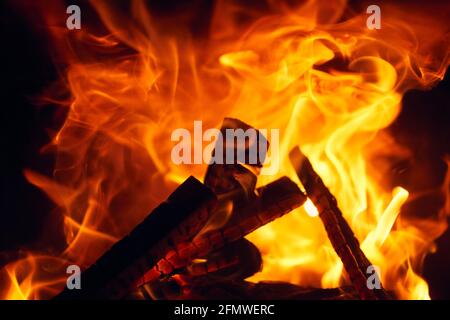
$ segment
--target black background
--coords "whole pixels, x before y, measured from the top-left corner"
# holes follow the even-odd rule
[[[1,160],[0,259],[0,266],[13,258],[19,248],[42,249],[45,245],[42,235],[50,231],[46,222],[52,211],[53,206],[43,193],[25,180],[23,173],[24,168],[31,168],[44,174],[51,175],[53,159],[51,154],[40,152],[41,148],[49,142],[49,129],[57,129],[64,119],[64,114],[49,105],[37,106],[36,99],[58,76],[59,67],[54,64],[43,30],[29,24],[24,15],[14,6],[8,6],[5,1],[1,1],[0,18],[1,27],[0,92],[1,116]],[[429,180],[437,186],[441,183],[444,176],[445,167],[442,159],[445,154],[450,154],[450,142],[449,76],[430,91],[410,91],[404,97],[402,113],[389,129],[399,141],[413,150],[416,157],[417,166],[412,166],[411,170],[420,170],[420,164],[424,164],[428,169],[424,172],[434,176]],[[430,285],[432,298],[450,299],[450,230],[438,240],[438,252],[426,258],[425,269],[425,276]],[[174,1],[154,1],[155,10],[168,13],[174,7],[180,10],[189,5]],[[205,23],[198,22],[194,27],[201,31]],[[200,1],[193,1],[190,6],[199,6]],[[210,5],[204,5],[205,11],[210,10]]]

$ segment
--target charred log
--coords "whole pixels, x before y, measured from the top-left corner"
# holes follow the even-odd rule
[[[244,210],[240,220],[233,220],[224,227],[219,229],[210,231],[196,237],[193,241],[180,243],[162,259],[137,282],[138,286],[154,281],[158,279],[172,274],[184,268],[188,265],[195,259],[206,257],[213,252],[223,248],[225,245],[241,239],[255,230],[300,206],[305,202],[306,198],[295,183],[286,177],[284,177],[256,190],[258,195]]]
[[[321,219],[324,225],[329,238],[336,252],[341,259],[345,269],[357,291],[362,299],[388,299],[388,296],[383,288],[370,290],[367,285],[368,276],[366,272],[371,263],[360,248],[359,242],[353,233],[338,207],[336,199],[325,185],[320,177],[314,170],[311,163],[305,155],[301,153],[300,149],[297,147],[290,152],[290,159],[296,171],[298,176],[306,191],[307,195],[315,205],[318,210]]]
[[[170,278],[159,282],[153,283],[139,288],[132,293],[128,298],[145,300],[162,299],[217,300],[354,300],[359,299],[359,295],[352,286],[325,289],[317,288],[303,287],[289,283],[272,281],[268,281],[256,283],[238,280],[209,284],[197,285],[193,286],[187,285],[175,278]]]
[[[144,273],[155,265],[173,245],[193,238],[207,221],[216,202],[215,194],[195,178],[190,177],[173,192],[167,200],[155,209],[128,235],[115,244],[82,274],[82,290],[70,290],[66,289],[58,295],[55,299],[84,299],[121,298],[130,291],[135,283]]]
[[[192,279],[188,282],[193,286],[205,284],[212,284],[225,281],[243,280],[251,276],[262,269],[262,257],[257,247],[251,242],[244,238],[228,244],[221,249],[211,253],[206,257],[204,262],[199,262],[193,263],[186,268],[185,274]]]

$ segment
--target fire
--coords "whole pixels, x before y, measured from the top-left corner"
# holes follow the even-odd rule
[[[304,205],[304,209],[310,217],[315,217],[319,215],[319,213],[317,209],[314,205],[310,199],[307,199],[307,200]]]
[[[68,101],[54,101],[67,109],[67,120],[51,142],[57,149],[57,160],[53,178],[45,177],[35,172],[25,171],[26,179],[40,188],[54,201],[64,221],[63,226],[67,245],[64,251],[54,255],[32,253],[0,270],[0,297],[8,299],[30,299],[49,298],[65,285],[65,266],[74,263],[84,267],[89,266],[110,246],[128,232],[179,183],[192,174],[201,179],[206,165],[174,165],[170,159],[172,144],[169,134],[177,128],[191,128],[194,120],[203,120],[203,126],[218,127],[225,116],[238,118],[258,128],[280,128],[279,169],[277,175],[261,176],[258,183],[263,185],[285,175],[298,182],[287,156],[293,146],[299,145],[337,198],[340,207],[369,259],[380,268],[383,285],[401,298],[429,300],[428,285],[419,273],[424,256],[433,248],[433,242],[446,228],[445,220],[448,210],[443,209],[439,219],[415,220],[400,216],[401,208],[411,195],[399,186],[392,190],[382,183],[380,176],[389,176],[388,166],[374,167],[373,163],[388,139],[381,131],[392,123],[400,112],[402,95],[410,88],[428,88],[442,78],[448,65],[448,47],[440,42],[439,22],[418,12],[410,13],[414,19],[405,20],[405,13],[392,5],[383,7],[382,30],[367,30],[365,13],[345,19],[346,2],[308,1],[296,6],[271,2],[258,9],[239,6],[230,1],[217,1],[207,35],[195,36],[182,27],[172,28],[174,20],[156,19],[142,1],[131,1],[128,14],[106,1],[91,1],[107,33],[86,27],[73,33],[66,30],[57,6],[45,16],[54,44],[66,66],[63,81],[71,95]],[[303,207],[253,233],[249,238],[261,249],[265,268],[249,280],[283,280],[305,286],[338,287],[345,278],[341,262],[334,252],[312,202],[308,201]],[[400,146],[392,145],[385,151],[393,154],[404,152]],[[192,18],[182,16],[181,21],[191,22]]]

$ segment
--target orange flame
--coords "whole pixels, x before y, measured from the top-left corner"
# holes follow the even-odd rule
[[[369,259],[380,268],[383,284],[400,298],[429,299],[428,286],[418,273],[425,254],[433,247],[433,241],[446,229],[445,218],[449,208],[438,219],[414,220],[399,216],[402,206],[408,199],[408,191],[400,187],[389,191],[376,177],[390,174],[370,165],[386,138],[378,132],[392,123],[400,112],[402,95],[409,88],[428,88],[442,78],[448,65],[448,45],[438,21],[417,11],[405,21],[401,10],[393,5],[383,6],[382,30],[367,30],[365,14],[348,17],[346,1],[310,1],[294,6],[269,1],[257,9],[238,5],[231,1],[218,1],[215,5],[208,35],[195,37],[183,28],[183,22],[192,22],[192,16],[177,15],[175,20],[155,18],[142,1],[130,1],[129,14],[107,1],[91,1],[107,32],[102,34],[85,27],[80,31],[68,32],[54,11],[45,17],[55,43],[67,66],[64,79],[71,94],[70,101],[59,102],[67,108],[67,119],[53,140],[58,155],[53,178],[48,178],[31,171],[25,171],[27,179],[47,193],[63,216],[67,246],[64,252],[55,257],[32,254],[5,267],[0,272],[0,297],[10,299],[35,299],[52,297],[65,284],[65,265],[75,263],[84,267],[90,265],[110,246],[128,232],[179,183],[192,173],[202,179],[206,166],[172,164],[170,157],[172,145],[170,134],[176,128],[191,128],[194,120],[202,119],[205,127],[218,127],[225,116],[238,118],[259,128],[280,128],[279,169],[277,175],[260,177],[259,184],[265,184],[283,175],[298,181],[288,161],[288,153],[294,145],[300,145],[333,193]],[[263,255],[264,269],[249,280],[283,280],[306,286],[327,287],[339,286],[343,280],[343,268],[328,239],[313,204],[309,200],[305,206],[251,234],[249,238],[259,247]],[[392,153],[401,152],[401,147],[393,145]],[[172,27],[180,19],[180,28]]]

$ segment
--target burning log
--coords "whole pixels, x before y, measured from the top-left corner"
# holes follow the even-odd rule
[[[262,269],[262,259],[260,251],[253,243],[246,239],[241,239],[225,245],[224,247],[208,255],[205,262],[194,263],[186,267],[186,272],[182,272],[191,278],[186,280],[191,285],[211,284],[219,282],[235,280],[243,280]]]
[[[369,289],[367,285],[368,276],[366,272],[371,263],[360,248],[359,242],[356,238],[337,205],[337,201],[325,185],[320,177],[314,170],[311,163],[297,146],[290,153],[290,159],[300,180],[305,188],[307,195],[316,206],[329,238],[336,252],[341,259],[349,277],[356,289],[362,299],[388,299],[389,297],[383,288],[377,289]]]
[[[286,177],[280,179],[255,191],[256,177],[264,158],[258,158],[256,163],[210,164],[205,179],[206,187],[192,177],[186,180],[174,193],[127,236],[118,242],[82,275],[82,291],[65,290],[55,298],[60,299],[119,298],[124,296],[135,286],[161,279],[164,276],[177,277],[172,274],[177,271],[181,277],[194,279],[198,285],[207,278],[209,283],[216,274],[219,282],[225,279],[243,279],[258,271],[261,266],[261,258],[258,248],[243,238],[249,233],[303,204],[306,198],[295,183]],[[247,140],[244,144],[237,144],[234,138],[222,147],[235,149],[235,153],[242,152],[249,158],[250,145],[256,143],[265,138],[257,132],[256,139]],[[224,225],[205,228],[227,206],[232,209],[231,216]],[[235,119],[225,119],[222,129],[239,127],[250,128],[249,126]],[[244,260],[249,257],[253,257],[251,264]],[[197,259],[204,259],[200,264]]]
[[[226,281],[215,283],[207,283],[191,285],[186,285],[175,277],[143,286],[135,290],[129,297],[133,299],[178,299],[201,300],[354,300],[359,298],[358,292],[351,286],[327,289],[303,287],[289,283],[273,281],[266,281],[255,283],[240,280]]]
[[[228,221],[223,226],[206,229],[197,236],[193,241],[179,244],[162,259],[136,284],[140,286],[177,272],[183,274],[195,272],[202,275],[233,266],[232,261],[220,259],[217,261],[211,257],[211,253],[221,251],[230,244],[236,241],[244,243],[242,239],[249,233],[303,204],[306,198],[295,184],[289,179],[285,177],[255,191],[257,176],[267,153],[268,143],[264,136],[247,124],[236,119],[225,118],[220,131],[223,136],[227,137],[224,142],[216,144],[212,155],[216,160],[219,155],[219,163],[214,162],[209,165],[205,177],[205,184],[215,192],[219,199],[218,210],[211,216],[211,220],[217,219],[223,209],[230,205],[231,211]],[[244,138],[240,140],[235,137],[226,134],[229,129],[240,130]],[[248,256],[252,255],[257,247],[244,245],[240,249],[248,251]],[[232,163],[226,163],[226,157],[229,153],[234,155]],[[194,260],[201,258],[205,259],[205,263],[191,264]],[[249,266],[248,270],[240,270],[244,273],[254,270]],[[252,157],[251,152],[256,152],[257,156]],[[205,228],[215,224],[211,222]],[[246,131],[249,135],[245,138]]]
[[[220,143],[216,144],[215,148],[212,153],[212,159],[220,160],[220,163],[213,162],[208,165],[204,180],[205,185],[211,188],[223,203],[230,199],[233,203],[233,208],[235,212],[239,211],[240,206],[244,205],[249,201],[254,198],[257,176],[264,161],[268,150],[268,142],[265,137],[249,125],[239,120],[231,118],[224,118],[220,131],[221,135],[226,138]],[[227,134],[227,130],[240,130],[242,136],[240,140],[235,136]],[[231,163],[226,159],[231,153],[233,156]]]
[[[210,189],[193,177],[190,177],[174,191],[165,202],[160,205],[149,214],[130,234],[119,241],[82,274],[82,290],[70,290],[66,289],[58,295],[55,299],[78,299],[121,298],[129,292],[138,279],[142,277],[144,273],[155,265],[173,245],[190,240],[195,236],[208,220],[211,212],[217,201],[216,197]]]
[[[216,300],[221,299],[246,300],[351,300],[358,299],[358,294],[352,287],[332,288],[327,289],[319,288],[307,288],[288,283],[280,282],[272,282],[266,281],[257,283],[253,283],[245,281],[231,281],[213,285],[197,286],[193,287],[190,291],[186,293],[184,299]]]
[[[258,196],[244,209],[240,220],[234,220],[229,223],[223,228],[210,231],[200,236],[189,242],[179,243],[174,249],[170,251],[149,271],[144,276],[137,284],[139,286],[156,280],[164,276],[170,275],[178,269],[184,268],[191,263],[194,259],[207,257],[212,252],[222,248],[227,244],[241,239],[253,231],[291,211],[305,202],[306,198],[295,183],[285,176],[263,187],[257,189]]]
[[[255,190],[257,176],[264,158],[258,158],[256,163],[245,162],[230,164],[210,164],[205,177],[205,186],[191,176],[174,193],[127,236],[116,244],[83,274],[83,291],[64,291],[56,298],[121,298],[133,288],[140,287],[153,298],[166,294],[163,298],[204,298],[271,299],[275,298],[302,299],[329,299],[355,298],[355,291],[361,299],[383,299],[388,297],[384,289],[368,289],[366,271],[371,264],[360,248],[357,240],[338,207],[335,199],[314,170],[308,160],[297,147],[290,153],[290,158],[309,197],[316,206],[331,242],[342,262],[356,290],[303,288],[284,283],[266,283],[250,284],[242,280],[261,269],[262,260],[258,248],[243,237],[303,204],[307,198],[296,184],[286,176]],[[243,144],[237,144],[235,140],[227,140],[225,145],[215,147],[234,148],[235,153],[244,153],[249,160],[249,144],[260,143],[261,136],[257,134],[255,139],[248,140]],[[231,128],[252,128],[236,119],[225,119],[221,131]],[[221,225],[215,225],[216,220],[223,214],[227,215]]]

